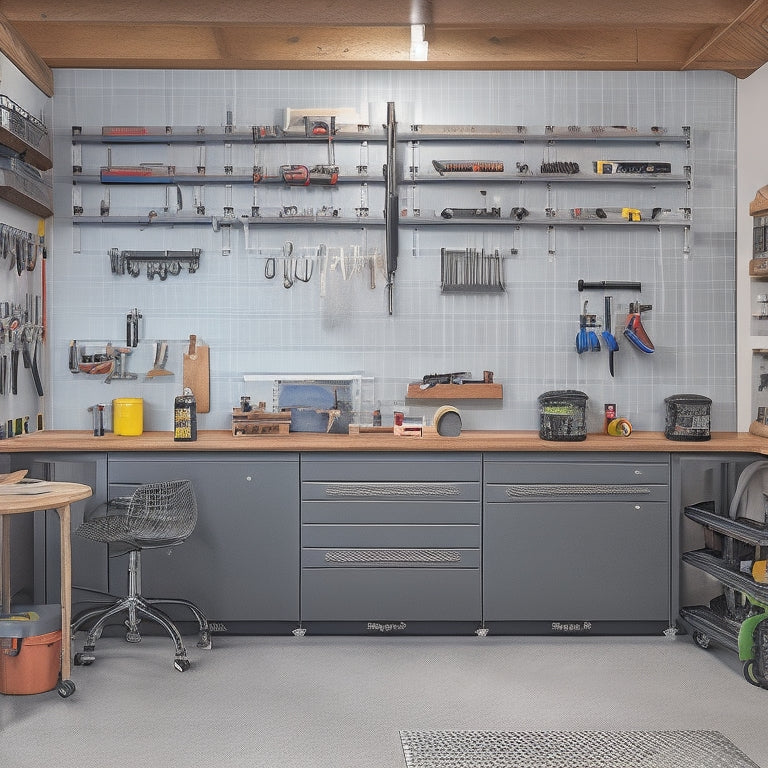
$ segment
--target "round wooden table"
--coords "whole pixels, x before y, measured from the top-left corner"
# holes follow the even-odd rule
[[[54,510],[58,513],[60,524],[61,587],[62,658],[61,669],[61,682],[57,688],[61,697],[66,697],[75,691],[74,683],[69,679],[71,672],[71,577],[70,504],[90,497],[93,492],[89,486],[77,483],[40,481],[38,489],[33,484],[21,483],[17,493],[1,493],[0,498],[0,596],[2,613],[9,613],[11,597],[10,572],[10,515],[46,510]],[[29,493],[31,489],[44,491],[39,493]],[[8,489],[13,486],[1,486]]]

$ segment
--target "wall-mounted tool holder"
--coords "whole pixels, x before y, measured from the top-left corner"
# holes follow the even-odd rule
[[[43,251],[42,238],[36,234],[4,224],[0,224],[0,251],[4,261],[11,260],[10,269],[14,269],[14,263],[18,276],[22,275],[24,271],[34,271],[39,257]]]
[[[183,267],[192,275],[199,269],[202,250],[197,248],[185,251],[170,250],[158,251],[136,251],[128,250],[122,251],[112,248],[109,253],[112,274],[121,275],[127,274],[133,277],[138,277],[142,269],[145,268],[147,278],[151,280],[157,275],[162,282],[170,275],[175,276],[179,275]]]
[[[497,248],[491,253],[471,248],[456,250],[441,248],[441,293],[504,293],[503,257]]]

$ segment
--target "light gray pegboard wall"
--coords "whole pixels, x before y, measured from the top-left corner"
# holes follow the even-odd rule
[[[56,70],[54,109],[55,224],[49,267],[51,428],[88,429],[88,405],[129,395],[145,398],[145,429],[171,429],[173,397],[181,392],[181,355],[191,332],[211,347],[211,412],[199,418],[201,429],[229,429],[231,409],[247,391],[242,374],[265,372],[358,372],[374,377],[386,424],[393,408],[431,417],[440,402],[425,406],[404,399],[407,383],[433,372],[492,370],[504,389],[504,402],[459,402],[465,429],[537,429],[537,395],[552,389],[580,389],[589,395],[589,431],[602,428],[602,403],[611,402],[642,431],[664,429],[664,397],[680,392],[711,396],[713,430],[735,429],[735,79],[723,73],[480,72],[122,71]],[[660,154],[692,168],[692,228],[561,227],[551,232],[544,227],[401,227],[393,316],[388,315],[383,273],[371,290],[368,273],[343,278],[338,270],[285,290],[279,257],[287,240],[298,255],[314,256],[320,246],[371,253],[384,250],[383,228],[251,228],[248,249],[241,228],[232,229],[230,255],[222,255],[222,233],[209,226],[72,225],[71,126],[100,131],[102,125],[222,126],[229,110],[238,129],[280,122],[283,108],[351,107],[380,126],[388,101],[395,102],[399,131],[407,131],[411,123],[546,126],[663,126],[674,134],[691,125],[692,147],[631,144],[614,149],[625,159],[652,160]],[[582,301],[602,316],[603,292],[577,292],[577,280],[641,281],[642,293],[614,291],[616,315],[633,300],[654,306],[642,319],[657,351],[647,356],[619,338],[615,379],[609,376],[606,350],[578,355],[574,347]],[[672,207],[682,205],[682,188],[580,185],[488,185],[488,203],[498,204],[506,218],[512,205],[541,210],[553,201],[559,209],[580,206]],[[136,306],[142,313],[141,337],[172,342],[168,366],[177,375],[146,380],[143,374],[152,366],[151,346],[142,344],[130,358],[138,380],[113,383],[68,372],[67,353],[70,339],[124,341],[126,313]],[[440,248],[501,250],[507,291],[500,295],[442,295],[440,288]],[[108,250],[192,249],[202,248],[200,270],[162,280],[111,274]],[[481,206],[478,184],[459,188],[422,185],[415,201],[408,186],[401,188],[401,208],[440,212],[445,206]],[[523,160],[535,169],[543,159],[574,160],[586,167],[609,150],[590,144],[570,148],[530,143],[503,149],[507,163]],[[272,188],[279,205],[353,208],[361,203],[359,185],[340,185],[333,190]],[[318,162],[304,147],[234,146],[231,151],[236,165]],[[123,148],[111,158],[116,165],[160,161],[188,167],[195,149],[167,145]],[[166,203],[164,186],[111,189],[110,214],[143,212]],[[236,217],[250,212],[255,190],[240,186],[232,190]],[[337,145],[337,162],[349,168],[360,162],[360,147]],[[84,148],[83,158],[92,171],[107,163],[106,147]],[[224,189],[206,189],[206,212],[219,213],[227,201]],[[382,144],[367,149],[371,178],[378,176],[386,155]],[[383,185],[372,182],[367,191],[372,216],[381,216]],[[92,184],[82,190],[88,213],[97,213],[102,187]],[[225,162],[224,149],[207,147],[208,174]],[[277,278],[265,279],[266,259],[277,255]],[[401,172],[408,170],[408,146],[402,143],[397,154]],[[433,148],[419,147],[419,164],[431,166]],[[460,148],[482,156],[496,147]],[[183,206],[193,204],[185,187]]]

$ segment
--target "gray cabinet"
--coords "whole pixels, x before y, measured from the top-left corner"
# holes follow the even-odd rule
[[[194,485],[200,517],[193,535],[179,547],[144,551],[142,557],[142,589],[146,595],[176,595],[196,602],[212,622],[214,631],[269,631],[271,623],[277,631],[286,622],[295,627],[299,619],[299,543],[298,454],[278,454],[208,453],[179,455],[174,453],[133,454],[115,452],[109,456],[109,497],[128,494],[139,484],[174,479],[189,479]],[[110,563],[109,580],[111,591],[124,590],[127,576],[126,558],[113,558]]]
[[[89,498],[71,505],[71,525],[73,530],[106,499],[106,476],[107,454],[99,452],[69,453],[11,454],[11,469],[27,468],[29,477],[65,482],[74,482],[91,486],[94,494]],[[58,603],[60,599],[60,527],[57,512],[51,511],[34,512],[33,519],[33,598],[36,603]],[[73,615],[83,608],[86,602],[97,598],[107,590],[107,556],[104,547],[72,535],[72,593]]]
[[[481,460],[480,454],[369,454],[303,454],[301,464],[301,622],[333,622],[349,631],[406,631],[415,623],[470,622],[476,627],[481,617]]]
[[[601,454],[579,455],[570,454],[486,454],[484,459],[483,590],[484,621],[501,630],[520,632],[637,632],[661,630],[670,626],[670,538],[669,463],[667,454]]]

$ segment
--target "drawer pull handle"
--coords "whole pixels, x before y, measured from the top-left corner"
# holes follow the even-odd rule
[[[613,485],[603,484],[530,484],[528,485],[512,485],[506,487],[506,496],[513,498],[551,496],[598,495],[610,496],[631,494],[636,495],[649,495],[652,491],[648,488],[630,484],[617,484]]]
[[[454,497],[460,495],[460,489],[457,485],[442,483],[423,483],[419,482],[407,483],[378,483],[363,482],[359,483],[328,483],[325,488],[325,494],[332,497],[345,496],[380,497],[407,496],[442,497]]]
[[[348,550],[332,550],[325,553],[324,560],[329,563],[358,564],[385,565],[390,564],[397,565],[413,563],[456,563],[461,561],[461,553],[456,551],[428,549],[350,549]]]

